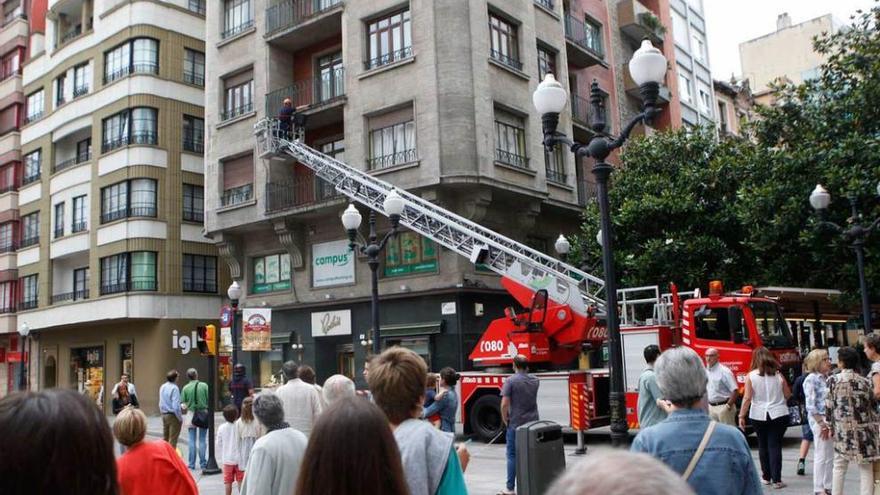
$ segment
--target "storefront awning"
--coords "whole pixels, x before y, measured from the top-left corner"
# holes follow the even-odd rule
[[[436,321],[432,322],[413,323],[405,324],[380,326],[380,334],[382,338],[397,337],[438,334],[442,332],[443,321]]]

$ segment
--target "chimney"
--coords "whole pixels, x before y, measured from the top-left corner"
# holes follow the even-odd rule
[[[786,12],[778,15],[776,23],[777,27],[777,31],[787,28],[791,26],[791,16]]]

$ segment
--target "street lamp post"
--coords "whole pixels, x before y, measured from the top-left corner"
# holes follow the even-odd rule
[[[608,183],[613,167],[605,161],[612,151],[622,146],[636,125],[640,123],[648,124],[660,110],[655,106],[667,68],[666,58],[645,39],[629,63],[630,75],[639,86],[643,104],[643,111],[627,124],[616,139],[598,135],[585,144],[575,142],[556,130],[560,114],[565,107],[568,98],[565,90],[552,74],[548,74],[533,94],[533,102],[537,111],[541,114],[544,137],[543,144],[549,152],[558,144],[567,145],[577,157],[590,157],[596,160],[591,171],[596,178],[601,230],[600,243],[603,247],[603,263],[606,298],[606,325],[608,329],[611,373],[610,396],[612,445],[621,446],[628,436],[623,380],[622,355],[618,322],[616,284],[613,262],[612,231],[608,193]],[[595,79],[591,86],[592,129],[598,134],[602,133],[606,126],[603,97]]]
[[[372,353],[377,356],[380,351],[378,280],[379,256],[389,239],[397,235],[400,217],[404,209],[404,200],[393,189],[386,197],[383,203],[383,207],[391,222],[391,230],[379,241],[375,228],[376,221],[375,212],[371,210],[369,218],[369,234],[366,242],[358,243],[357,238],[362,216],[352,203],[342,214],[342,223],[348,234],[351,249],[359,252],[368,257],[368,262],[371,272],[371,300],[373,335]]]
[[[25,361],[27,357],[28,337],[30,329],[26,322],[22,322],[19,328],[19,333],[21,338],[20,367],[19,391],[25,391],[28,387],[28,381]]]
[[[811,192],[809,199],[811,205],[820,217],[819,227],[826,227],[841,235],[844,241],[850,244],[851,249],[855,250],[858,275],[859,277],[864,328],[865,335],[872,332],[871,312],[864,265],[864,246],[866,238],[880,225],[880,217],[869,223],[861,223],[862,215],[858,210],[858,201],[856,196],[851,194],[848,198],[851,209],[851,216],[848,220],[849,226],[843,227],[833,222],[824,220],[824,215],[831,202],[831,195],[823,186],[817,184],[816,188]],[[880,182],[878,182],[876,193],[880,197]]]
[[[242,291],[240,286],[237,281],[234,280],[228,288],[227,293],[232,309],[232,315],[231,334],[232,346],[231,355],[232,367],[237,363],[237,352],[236,348],[237,334],[237,319],[239,301],[242,295]]]

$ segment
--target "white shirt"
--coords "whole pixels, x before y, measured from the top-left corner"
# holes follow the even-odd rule
[[[285,421],[293,428],[308,436],[318,416],[322,410],[322,404],[320,396],[313,386],[298,379],[289,381],[274,392],[282,400],[285,416]]]
[[[129,382],[127,387],[130,395],[137,395],[136,389],[134,384],[130,382]],[[113,388],[111,394],[113,398],[117,398],[118,394],[118,388],[120,384],[121,383],[116,383]]]
[[[706,371],[708,379],[707,388],[707,398],[710,403],[717,403],[723,401],[728,401],[732,393],[738,388],[735,381],[733,374],[729,368],[717,362],[714,367],[707,367]]]
[[[784,396],[783,385],[782,381],[785,380],[779,371],[774,375],[767,375],[763,376],[759,375],[758,370],[754,370],[749,373],[748,378],[751,383],[753,394],[749,414],[749,418],[753,420],[766,421],[769,414],[770,419],[775,419],[787,415],[789,412]]]
[[[235,424],[225,421],[218,429],[216,439],[217,462],[221,465],[237,465],[241,463],[240,443]],[[238,466],[243,470],[245,466]]]
[[[268,433],[257,440],[253,448],[245,471],[246,473],[240,493],[246,495],[290,494],[295,491],[300,467],[307,445],[307,439],[302,433],[291,428],[282,428]]]

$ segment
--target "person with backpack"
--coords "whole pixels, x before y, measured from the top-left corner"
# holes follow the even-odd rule
[[[188,429],[189,433],[189,444],[188,467],[194,470],[197,454],[200,462],[200,468],[205,469],[207,462],[206,450],[207,446],[208,414],[210,414],[208,400],[208,384],[198,380],[198,373],[196,369],[191,368],[186,372],[190,382],[183,388],[181,402],[187,413],[192,415]]]

